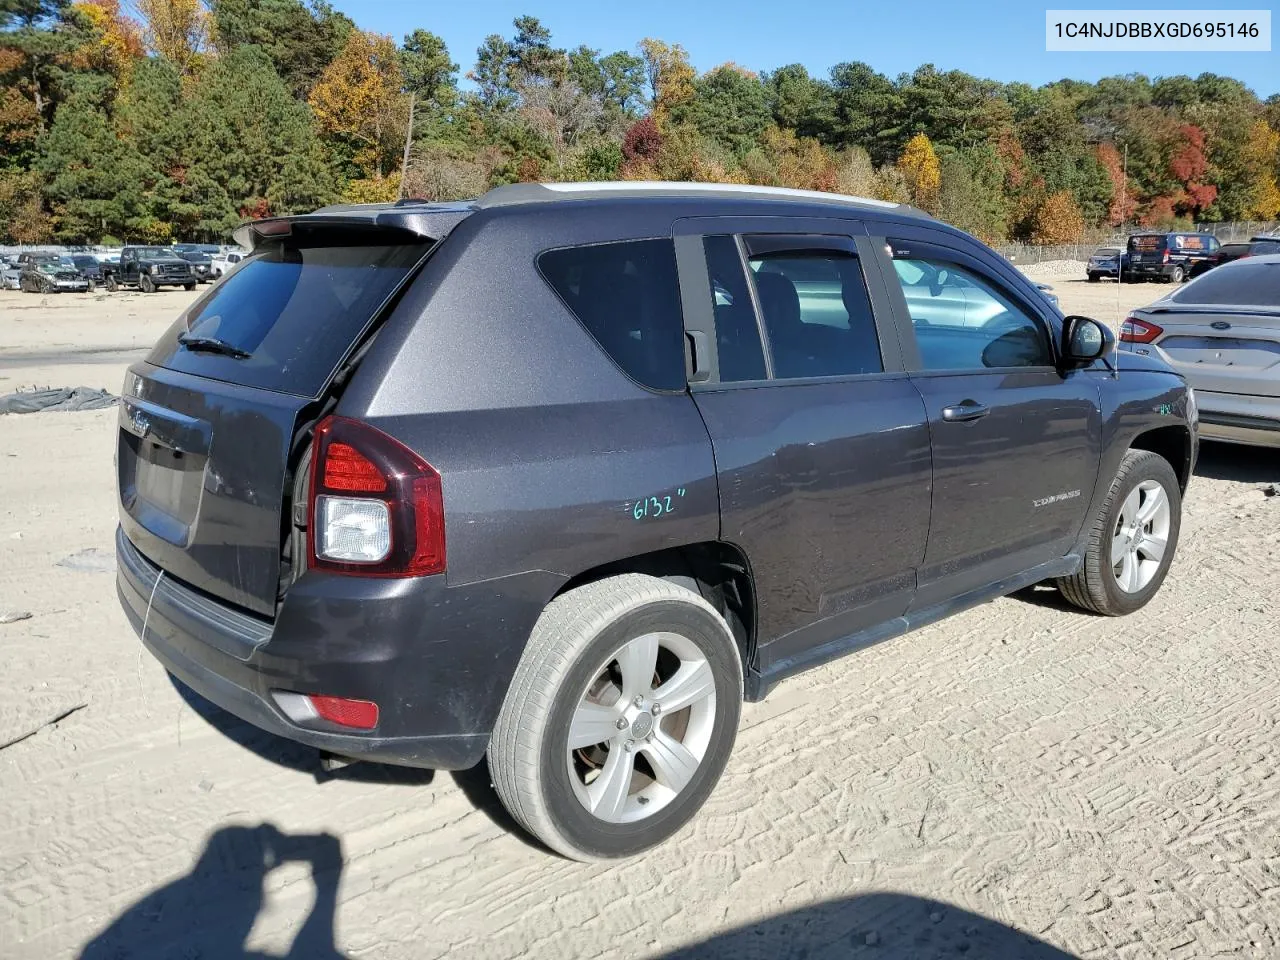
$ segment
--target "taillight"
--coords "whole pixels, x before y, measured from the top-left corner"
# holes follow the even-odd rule
[[[1121,342],[1144,344],[1153,343],[1164,331],[1161,327],[1153,323],[1132,316],[1127,318],[1122,324],[1119,338]]]
[[[1163,253],[1162,262],[1167,263],[1170,261],[1170,252],[1166,249]]]
[[[376,577],[411,577],[442,573],[446,566],[443,496],[440,475],[433,467],[394,438],[360,421],[332,416],[322,420],[315,430],[308,510],[309,566],[315,569]]]

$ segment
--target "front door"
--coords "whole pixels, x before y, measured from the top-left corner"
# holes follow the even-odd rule
[[[845,651],[859,632],[902,616],[911,603],[928,533],[931,471],[928,430],[923,402],[902,367],[896,334],[878,270],[864,271],[864,261],[873,255],[865,236],[835,235],[840,229],[862,233],[860,223],[819,220],[812,233],[727,232],[698,237],[698,281],[686,284],[686,255],[681,266],[686,318],[702,313],[713,330],[717,361],[713,375],[692,389],[713,443],[720,489],[722,538],[741,547],[750,562],[757,590],[757,669],[768,678]]]
[[[1097,375],[1088,371],[1059,372],[1053,325],[1046,313],[981,259],[949,244],[889,238],[892,257],[884,269],[896,283],[895,301],[909,320],[903,324],[914,344],[906,349],[913,382],[925,401],[932,441],[933,473],[932,521],[915,607],[922,610],[1069,554],[1080,531],[1099,467],[1101,429]],[[948,293],[957,289],[965,295],[964,318],[957,320]]]

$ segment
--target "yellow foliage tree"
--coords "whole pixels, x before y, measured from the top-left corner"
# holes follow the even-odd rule
[[[69,63],[73,68],[84,70],[101,70],[111,74],[120,86],[124,86],[134,63],[146,54],[139,25],[121,14],[119,0],[83,0],[72,7],[89,26],[90,38],[71,54]]]
[[[679,44],[670,44],[654,38],[645,38],[638,43],[644,66],[646,79],[650,89],[652,112],[657,122],[662,126],[671,109],[692,99],[694,95],[694,81],[697,75],[690,63],[687,51]]]
[[[1243,150],[1243,160],[1248,170],[1252,197],[1246,216],[1262,220],[1270,220],[1280,216],[1280,185],[1277,181],[1277,175],[1280,171],[1280,133],[1274,130],[1262,119],[1256,119],[1252,125]]]
[[[941,179],[940,163],[929,137],[919,132],[908,141],[896,165],[903,177],[912,203],[919,208],[931,213],[936,213]]]
[[[1060,191],[1047,197],[1037,208],[1033,222],[1032,243],[1042,245],[1075,243],[1081,240],[1084,232],[1084,220],[1076,200],[1069,191]]]
[[[185,76],[197,72],[203,62],[210,36],[210,18],[200,0],[137,0],[136,9],[142,19],[143,37],[148,49],[165,57],[175,64]]]
[[[369,179],[382,180],[387,170],[393,169],[403,141],[407,119],[407,98],[403,91],[403,78],[395,44],[389,37],[354,29],[343,49],[323,73],[312,90],[309,101],[322,131],[331,138],[349,142],[355,150],[354,160]]]

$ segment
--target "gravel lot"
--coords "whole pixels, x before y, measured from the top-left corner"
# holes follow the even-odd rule
[[[458,776],[358,765],[325,777],[309,751],[258,732],[178,690],[142,648],[118,608],[105,558],[115,526],[112,411],[0,417],[0,886],[0,958],[115,957],[353,956],[374,958],[811,957],[1280,957],[1280,633],[1275,584],[1280,571],[1280,500],[1263,489],[1280,478],[1277,453],[1207,446],[1187,500],[1180,552],[1163,592],[1143,613],[1118,621],[1067,611],[1050,590],[1004,599],[790,681],[763,704],[747,706],[735,756],[705,811],[677,841],[635,862],[589,867],[553,858],[510,829],[481,768]],[[0,393],[32,385],[119,387],[125,366],[156,338],[192,295],[183,293],[39,296],[0,291]],[[1168,288],[1051,279],[1066,309],[1117,324],[1129,307],[1153,300]],[[32,616],[5,624],[5,611]]]

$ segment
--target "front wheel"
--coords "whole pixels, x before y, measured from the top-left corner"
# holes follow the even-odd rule
[[[1091,283],[1098,283],[1100,278],[1098,273],[1093,272],[1089,272],[1087,276],[1087,280]]]
[[[1066,600],[1083,609],[1109,616],[1127,615],[1146,605],[1161,587],[1176,551],[1181,521],[1181,492],[1176,475],[1166,459],[1148,451],[1131,450],[1126,453],[1106,498],[1092,525],[1082,567],[1075,575],[1055,581]]]
[[[566,857],[584,861],[631,856],[667,840],[694,816],[718,782],[735,740],[743,693],[743,672],[735,639],[723,616],[694,591],[655,577],[626,573],[579,587],[554,600],[539,618],[507,693],[490,741],[488,761],[496,792],[514,818],[541,841]]]
[[[108,274],[106,281],[106,287],[108,292],[115,293],[118,289],[118,284],[114,274]]]
[[[95,292],[96,285],[94,280],[90,279],[87,282],[87,288],[86,292],[91,293]]]
[[[140,276],[139,283],[140,290],[145,293],[154,293],[158,289],[149,275],[144,273]]]
[[[184,283],[183,286],[186,291],[192,291],[197,287],[195,282]]]

